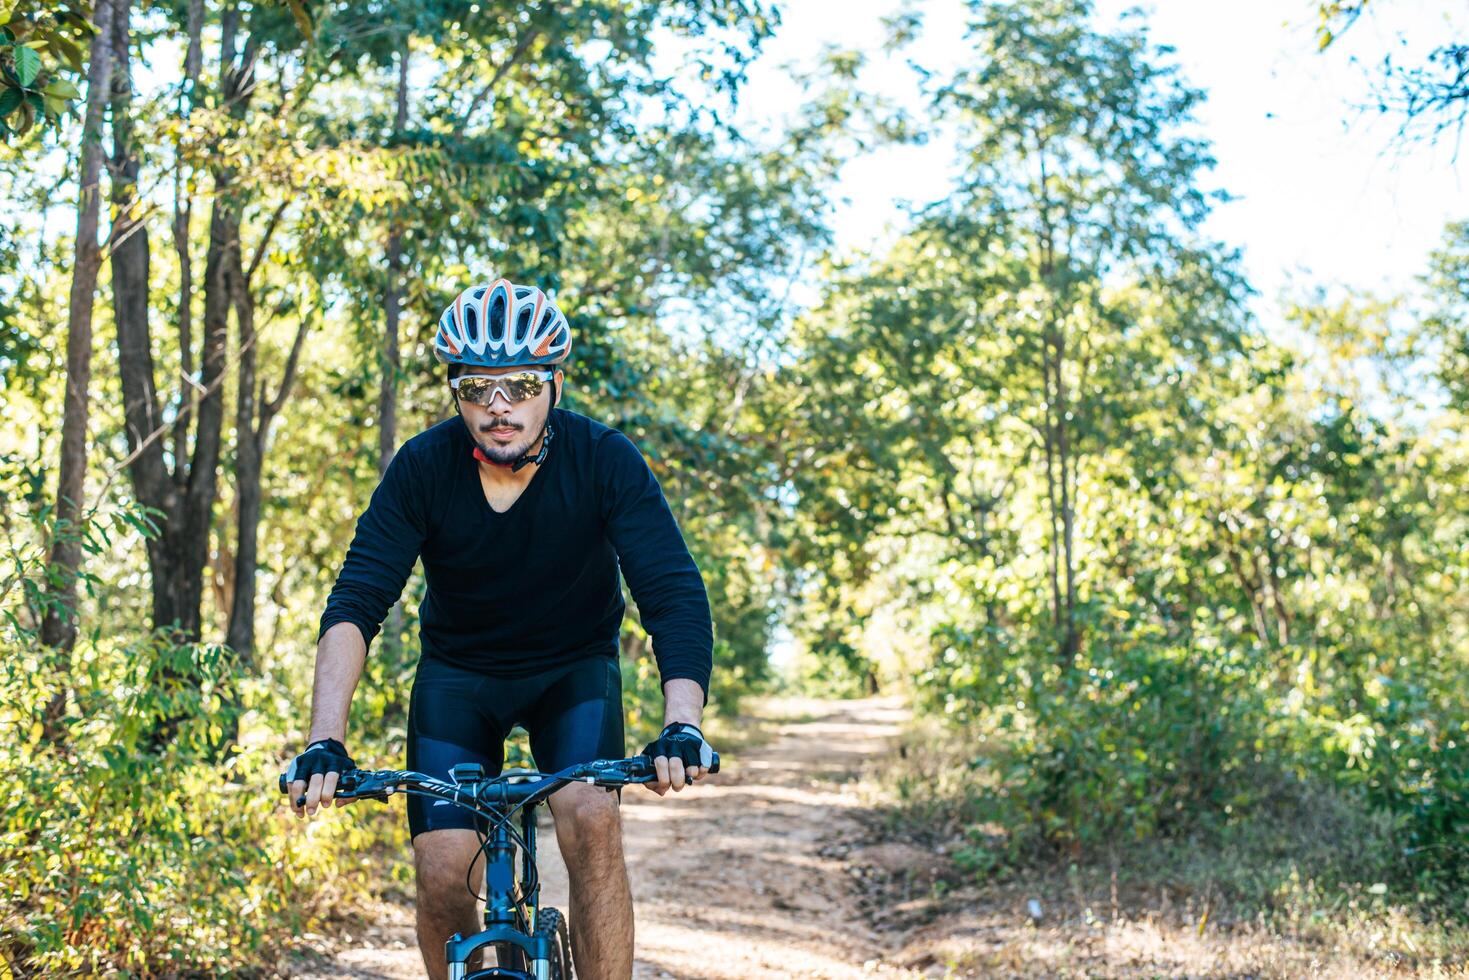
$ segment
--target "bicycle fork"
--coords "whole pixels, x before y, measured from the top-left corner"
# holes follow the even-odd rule
[[[520,903],[529,899],[530,920],[526,927],[533,932],[535,911],[538,904],[535,895],[516,895],[518,885],[515,872],[515,851],[504,825],[495,826],[490,840],[483,849],[486,856],[485,879],[485,930],[467,937],[457,933],[445,944],[449,980],[466,980],[468,960],[479,949],[492,946],[517,948],[529,964],[533,980],[551,980],[551,960],[554,940],[543,936],[528,935],[517,928],[516,910]],[[525,856],[528,868],[533,860],[535,829],[533,812],[523,814],[523,834],[529,849]]]

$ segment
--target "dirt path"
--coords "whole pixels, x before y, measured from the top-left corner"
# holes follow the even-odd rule
[[[637,915],[636,979],[740,980],[763,976],[788,978],[918,977],[924,975],[877,964],[891,947],[858,916],[860,882],[845,848],[830,843],[858,836],[856,778],[864,762],[884,751],[907,715],[896,700],[784,703],[780,713],[800,716],[776,725],[772,738],[744,752],[731,754],[727,771],[690,791],[661,800],[641,790],[625,793],[624,822]],[[364,980],[422,978],[421,962],[413,941],[410,909],[389,905],[381,917],[332,961],[296,975],[311,980],[341,977]],[[566,908],[565,872],[549,833],[541,850],[547,904]]]

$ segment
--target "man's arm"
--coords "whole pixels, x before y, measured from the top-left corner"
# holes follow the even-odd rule
[[[424,472],[415,459],[411,441],[397,452],[357,523],[355,533],[321,617],[318,640],[340,623],[355,624],[365,644],[371,644],[393,604],[399,599],[428,534],[426,498],[433,488],[433,474]]]
[[[624,435],[613,432],[599,443],[596,461],[602,519],[609,540],[617,554],[622,575],[637,606],[641,623],[652,639],[652,648],[666,692],[672,680],[689,680],[701,691],[698,704],[701,709],[712,669],[713,638],[710,605],[701,574],[686,545],[668,503],[642,455]]]
[[[351,699],[364,667],[367,645],[359,628],[350,622],[340,622],[326,629],[318,644],[313,689],[310,733],[307,740],[308,745],[329,739],[344,743]],[[297,780],[290,788],[291,802],[298,816],[314,814],[318,805],[332,806],[338,777],[336,773],[328,773],[324,776],[314,775],[308,783]],[[304,803],[297,804],[304,796]]]
[[[597,464],[603,521],[643,624],[650,635],[665,695],[665,732],[644,752],[654,759],[658,781],[648,787],[661,796],[669,789],[680,790],[705,772],[699,764],[686,767],[683,758],[699,758],[709,749],[699,727],[712,667],[712,627],[710,607],[702,577],[687,548],[663,493],[642,455],[626,437],[616,432],[604,439],[598,450]],[[692,726],[699,734],[676,729],[670,733],[669,726]]]
[[[346,767],[350,760],[343,744],[352,695],[362,672],[367,650],[392,604],[399,598],[427,533],[423,504],[426,483],[411,457],[410,442],[397,453],[358,522],[353,539],[322,616],[319,631],[308,750],[298,757],[294,766],[309,758],[314,761],[305,771],[319,774],[291,783],[291,803],[299,816],[315,812],[317,805],[332,805],[338,776],[333,772],[319,773],[329,767]],[[320,743],[332,740],[338,745],[321,747]]]
[[[329,739],[344,741],[351,699],[361,675],[365,661],[367,645],[360,631],[353,623],[341,622],[329,628],[318,644],[313,691],[311,722],[308,743]]]

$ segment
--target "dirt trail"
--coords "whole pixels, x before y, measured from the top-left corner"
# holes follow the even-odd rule
[[[745,980],[752,977],[828,978],[924,976],[877,963],[892,948],[858,916],[859,882],[845,849],[830,843],[858,836],[856,778],[864,762],[885,750],[907,715],[895,699],[785,704],[781,713],[802,712],[797,719],[779,723],[769,741],[731,756],[728,769],[692,790],[661,800],[642,790],[624,793],[625,836],[637,912],[636,979]],[[295,975],[312,980],[340,977],[368,980],[422,977],[422,967],[412,934],[410,909],[390,905],[379,920],[332,960]],[[565,872],[549,832],[541,849],[546,904],[566,908]]]

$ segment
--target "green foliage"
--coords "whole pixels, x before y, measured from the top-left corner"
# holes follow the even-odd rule
[[[1438,376],[1452,403],[1461,413],[1469,413],[1469,221],[1451,222],[1446,229],[1443,242],[1430,256],[1430,267],[1426,283],[1433,306],[1424,323],[1424,338],[1437,362]]]
[[[0,904],[0,953],[23,972],[49,976],[112,974],[219,973],[260,966],[276,957],[284,941],[338,912],[337,903],[381,886],[376,869],[348,855],[377,839],[378,827],[327,820],[304,832],[281,808],[273,782],[281,767],[280,746],[263,731],[250,731],[241,747],[222,758],[219,749],[238,709],[227,693],[239,668],[227,648],[203,645],[174,646],[161,637],[94,630],[71,652],[72,702],[60,742],[44,740],[41,720],[65,661],[39,642],[32,627],[42,594],[43,552],[18,548],[13,526],[0,651],[0,723],[11,736],[0,751],[0,782],[7,790],[0,812],[0,873],[8,884]],[[108,533],[94,525],[76,532],[97,540]],[[170,725],[171,737],[158,740],[161,724]]]
[[[948,78],[924,70],[925,118],[908,118],[861,91],[865,53],[827,51],[786,131],[742,132],[729,122],[745,69],[777,24],[772,8],[739,0],[544,4],[380,0],[357,4],[205,4],[198,84],[183,82],[187,3],[150,7],[133,105],[150,254],[152,338],[165,419],[194,405],[213,201],[233,216],[256,319],[257,398],[275,392],[298,329],[306,328],[296,384],[265,444],[254,663],[210,644],[174,647],[150,635],[146,543],[160,517],[133,507],[117,475],[127,445],[108,291],[98,294],[88,524],[72,529],[45,526],[60,409],[69,254],[56,211],[75,197],[60,159],[0,144],[0,187],[28,218],[0,227],[0,532],[5,623],[0,642],[0,774],[13,790],[0,812],[3,944],[39,972],[226,973],[264,966],[289,938],[405,873],[401,813],[360,807],[302,826],[284,818],[269,782],[304,735],[317,616],[376,478],[385,291],[401,284],[398,440],[451,412],[428,342],[439,310],[465,282],[503,275],[552,288],[577,331],[566,404],[626,431],[658,477],[708,585],[716,626],[714,711],[777,682],[767,652],[791,634],[804,683],[825,693],[862,694],[900,682],[964,749],[963,767],[914,765],[899,789],[925,819],[956,821],[962,867],[989,876],[1034,856],[1210,852],[1236,855],[1232,889],[1247,901],[1312,902],[1331,886],[1369,905],[1375,884],[1442,904],[1464,886],[1469,708],[1469,459],[1461,436],[1469,397],[1465,225],[1451,225],[1425,279],[1426,301],[1321,292],[1298,298],[1287,339],[1258,336],[1234,254],[1203,236],[1211,153],[1194,117],[1202,96],[1136,25],[1099,33],[1082,0],[971,3],[971,57]],[[956,185],[872,254],[834,255],[827,225],[840,166],[853,151],[950,131],[960,147]],[[401,764],[422,577],[413,578],[398,623],[374,646],[352,707],[349,743],[363,765]],[[37,645],[49,535],[71,533],[86,542],[80,641],[68,660]],[[0,51],[0,97],[80,70],[81,25],[43,15]],[[227,428],[203,609],[204,637],[221,637],[234,593],[233,454],[243,435]],[[663,711],[652,645],[631,606],[621,643],[629,748],[657,732]],[[62,743],[41,742],[38,725],[61,678],[71,690]],[[922,36],[916,7],[887,21],[890,54]],[[236,419],[235,334],[219,396]],[[232,59],[214,48],[228,15],[237,29]],[[818,285],[814,308],[795,309],[801,279]],[[249,61],[248,100],[224,83]],[[1,117],[18,124],[32,91]]]
[[[18,0],[0,3],[0,135],[8,139],[13,135],[24,136],[39,123],[54,126],[70,112],[81,96],[75,82],[63,74],[68,71],[79,77],[84,74],[83,47],[90,35],[90,2],[63,4],[39,4]]]
[[[1202,186],[1211,150],[1191,134],[1196,93],[1139,30],[1098,34],[1084,2],[1043,1],[972,4],[973,59],[934,89],[935,109],[959,134],[965,168],[951,196],[925,207],[890,248],[831,267],[821,303],[797,324],[794,362],[778,381],[793,439],[791,570],[805,649],[840,675],[857,659],[890,678],[915,677],[920,706],[970,739],[969,767],[948,781],[974,842],[961,860],[980,874],[1035,855],[1093,855],[1152,842],[1253,835],[1322,798],[1372,830],[1371,873],[1432,903],[1449,900],[1465,876],[1467,641],[1464,455],[1460,417],[1423,385],[1426,363],[1455,398],[1464,295],[1457,225],[1435,257],[1429,287],[1436,314],[1419,328],[1401,328],[1402,302],[1313,296],[1293,308],[1293,342],[1269,342],[1251,329],[1233,256],[1197,233],[1214,196]]]

